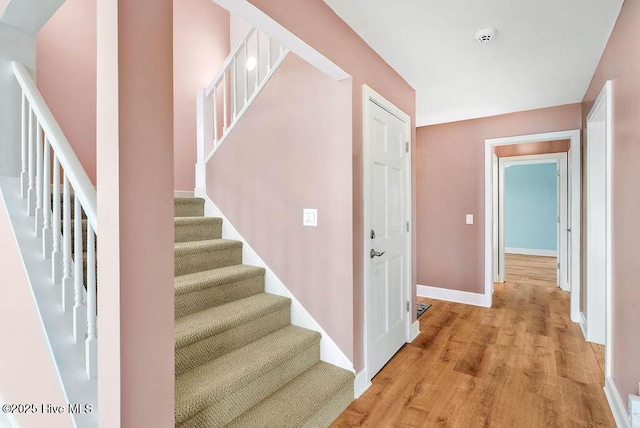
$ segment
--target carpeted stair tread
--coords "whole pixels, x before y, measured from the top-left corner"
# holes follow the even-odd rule
[[[240,325],[253,319],[262,317],[267,314],[290,306],[291,299],[266,293],[263,293],[249,297],[183,317],[176,321],[175,332],[175,349],[184,347]]]
[[[180,242],[199,241],[204,240],[219,239],[223,236],[221,232],[222,226],[222,219],[214,217],[175,217],[174,224],[174,237],[176,243]]]
[[[348,405],[351,401],[353,396],[353,384],[354,376],[351,372],[323,362],[319,362],[258,404],[247,411],[226,426],[239,428],[248,427],[279,427],[283,428],[309,426],[328,426]],[[322,419],[329,422],[322,425],[318,424],[308,425],[308,421]],[[334,400],[335,396],[345,389],[346,395],[342,400]],[[350,395],[351,399],[346,398]]]
[[[266,270],[260,267],[249,265],[239,264],[216,269],[178,276],[175,279],[175,292],[176,296],[199,291],[208,288],[239,281],[257,276],[264,276]]]
[[[210,240],[176,243],[174,244],[175,254],[175,275],[178,276],[203,271],[210,270],[242,263],[242,242],[234,240],[218,239]]]
[[[191,217],[204,216],[204,198],[184,197],[174,197],[174,217]]]
[[[217,412],[216,420],[221,421],[233,419],[241,414],[243,405],[249,408],[277,390],[296,376],[318,361],[320,333],[290,325],[236,350],[222,356],[176,377],[175,412],[175,421],[177,426],[195,416],[198,421],[198,414],[204,411],[211,406],[219,406],[226,403],[234,403],[234,393],[238,393],[246,398]],[[201,425],[192,426],[216,426],[212,424]]]

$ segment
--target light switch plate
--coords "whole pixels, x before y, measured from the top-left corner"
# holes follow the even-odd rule
[[[317,220],[318,218],[317,209],[303,209],[303,226],[308,226],[317,227]]]
[[[473,218],[473,214],[467,214],[466,217],[466,224],[468,225],[472,225],[474,221]]]

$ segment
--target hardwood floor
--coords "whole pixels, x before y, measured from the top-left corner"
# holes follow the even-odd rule
[[[410,344],[405,345],[375,377],[370,388],[347,408],[331,427],[524,427],[615,427],[603,390],[604,348],[585,342],[578,326],[569,320],[569,295],[556,287],[555,258],[520,256],[507,258],[507,282],[495,286],[493,308],[489,309],[427,299],[418,299],[433,305],[420,319],[421,334]]]

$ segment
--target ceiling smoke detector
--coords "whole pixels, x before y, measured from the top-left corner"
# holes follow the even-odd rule
[[[476,40],[480,43],[486,43],[490,41],[495,37],[496,33],[496,29],[491,27],[489,28],[485,28],[478,31],[475,35]]]

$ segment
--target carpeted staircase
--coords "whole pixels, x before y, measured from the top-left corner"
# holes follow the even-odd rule
[[[222,219],[204,217],[204,200],[199,198],[175,198],[175,375],[175,425],[182,428],[243,427],[328,427],[353,399],[353,376],[351,372],[320,361],[320,333],[290,325],[290,299],[264,292],[264,269],[242,264],[242,242],[221,239]]]

